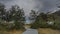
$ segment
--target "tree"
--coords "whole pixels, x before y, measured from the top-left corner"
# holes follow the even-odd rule
[[[47,22],[48,21],[47,17],[48,19],[47,14],[41,13],[40,12],[40,16],[43,17],[41,18]]]
[[[37,16],[37,12],[36,12],[33,10],[32,9],[30,15],[29,19],[34,22],[35,21]]]
[[[25,20],[24,10],[19,8],[19,6],[15,5],[16,6],[12,6],[12,8],[10,10],[10,16],[9,14],[10,19],[14,21],[15,27],[17,29],[19,29],[23,27]],[[21,27],[20,28],[20,26],[21,26]]]
[[[47,14],[43,13],[39,13],[39,15],[37,15],[36,19],[32,25],[31,28],[36,28],[45,27],[43,28],[47,27],[46,21],[47,22],[48,21],[47,16]]]
[[[6,9],[5,10],[5,5],[1,3],[0,4],[0,17],[3,21],[4,20]]]
[[[11,30],[11,29],[23,29],[24,28],[23,26],[24,26],[24,22],[25,22],[25,14],[24,14],[24,10],[23,9],[20,9],[20,7],[18,5],[15,5],[13,6],[7,12],[5,8],[5,5],[2,4],[0,4],[0,20],[1,22],[4,22],[2,25],[5,23],[6,24],[6,27],[4,26],[6,28]],[[11,25],[9,22],[14,21]],[[6,22],[6,23],[5,22]]]

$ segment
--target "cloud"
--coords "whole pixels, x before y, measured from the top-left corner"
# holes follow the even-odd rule
[[[35,8],[38,4],[39,6],[37,7],[40,7],[40,0],[39,2],[35,0],[0,0],[0,2],[4,3],[6,6],[6,7],[10,8],[11,6],[16,4],[20,6],[20,8],[23,8],[27,16],[29,13],[32,9],[37,9]]]
[[[59,5],[60,1],[58,0],[39,0],[43,2],[43,8],[39,9],[39,11],[40,11],[46,12],[55,10],[59,7],[56,6],[60,5],[60,3]]]
[[[57,7],[59,4],[60,6],[60,0],[0,0],[0,2],[5,4],[7,8],[10,8],[11,6],[16,4],[20,6],[20,8],[23,8],[25,12],[26,16],[27,15],[30,13],[31,12],[29,11],[33,9],[45,12],[52,11],[58,8]]]

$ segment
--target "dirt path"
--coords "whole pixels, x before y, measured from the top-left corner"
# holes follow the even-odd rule
[[[28,29],[24,32],[22,33],[24,34],[38,34],[38,31],[35,29]]]

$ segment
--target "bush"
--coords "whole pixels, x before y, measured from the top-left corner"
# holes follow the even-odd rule
[[[49,27],[47,23],[45,21],[43,22],[38,22],[40,23],[37,22],[33,23],[31,27],[32,28],[36,29],[39,28],[48,28]]]
[[[5,24],[0,24],[0,30],[4,30],[9,31],[16,29],[17,30],[24,30],[26,29],[22,26],[25,24],[15,21],[15,23]]]
[[[53,24],[51,28],[54,29],[60,30],[60,23],[56,22],[54,25]]]

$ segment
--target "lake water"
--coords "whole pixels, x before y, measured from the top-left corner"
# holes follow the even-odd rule
[[[38,31],[35,29],[28,29],[30,28],[26,29],[25,33],[24,31],[23,34],[38,34]]]

